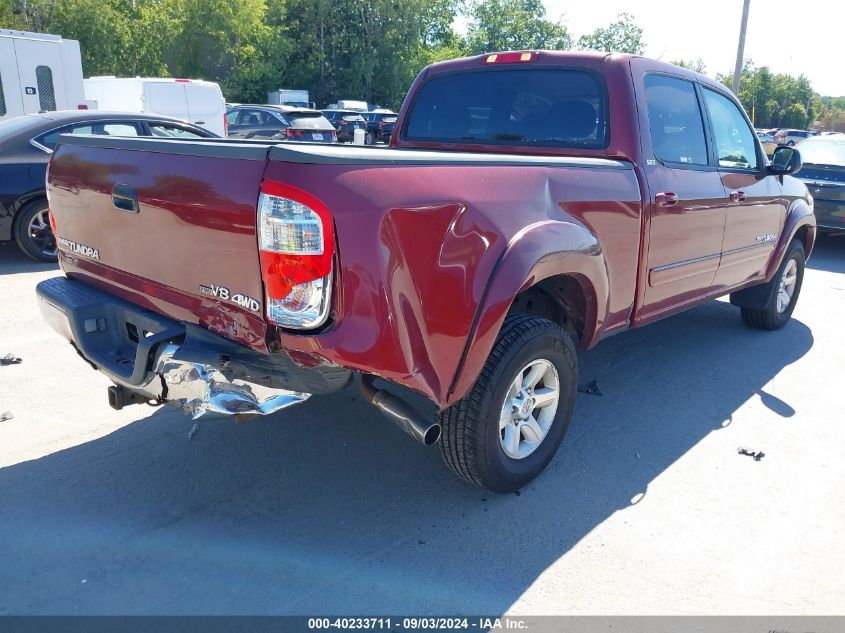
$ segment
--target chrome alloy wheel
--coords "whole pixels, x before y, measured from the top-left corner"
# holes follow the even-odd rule
[[[33,243],[43,255],[55,257],[57,254],[57,247],[56,240],[49,221],[49,210],[45,208],[34,215],[29,223],[28,230],[28,234]]]
[[[777,302],[776,307],[779,314],[783,313],[788,309],[795,291],[797,280],[797,264],[795,259],[790,259],[783,271],[778,287],[776,300]]]
[[[560,396],[560,388],[557,370],[549,360],[537,359],[525,366],[515,377],[506,395],[501,411],[499,429],[501,445],[506,455],[513,459],[524,459],[533,453],[540,445],[548,433],[554,420]]]

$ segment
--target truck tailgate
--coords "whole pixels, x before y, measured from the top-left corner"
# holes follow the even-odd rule
[[[76,276],[172,318],[192,322],[257,349],[264,350],[266,326],[263,320],[263,295],[256,234],[256,205],[269,145],[123,139],[66,136],[58,146],[48,169],[48,197],[59,240],[60,262],[68,276]],[[225,161],[217,155],[225,145]]]

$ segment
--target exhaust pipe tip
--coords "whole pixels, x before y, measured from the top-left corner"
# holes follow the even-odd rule
[[[441,436],[442,431],[441,426],[437,423],[433,423],[430,427],[425,433],[422,439],[423,443],[427,446],[431,446],[437,443]]]
[[[366,400],[380,410],[384,416],[412,437],[427,446],[433,445],[441,438],[441,426],[420,413],[409,403],[397,396],[385,390],[378,389],[373,385],[374,377],[370,375],[361,375],[361,391]]]

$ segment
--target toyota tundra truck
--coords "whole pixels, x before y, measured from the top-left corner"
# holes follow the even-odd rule
[[[50,163],[46,187],[63,275],[40,283],[36,291],[44,318],[92,366],[114,381],[108,395],[111,406],[175,403],[191,414],[265,415],[357,380],[367,400],[421,443],[438,445],[446,465],[466,481],[496,492],[515,491],[537,476],[553,457],[569,426],[578,385],[576,350],[727,294],[749,327],[771,331],[785,326],[794,310],[816,234],[812,197],[792,174],[802,167],[798,150],[782,147],[768,161],[747,116],[733,95],[719,83],[676,66],[631,55],[517,50],[431,64],[417,76],[402,107],[388,148],[295,143],[62,136]],[[419,393],[437,405],[432,419],[410,406],[404,387]]]

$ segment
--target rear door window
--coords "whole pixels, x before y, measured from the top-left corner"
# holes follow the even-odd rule
[[[41,145],[51,150],[55,149],[58,139],[61,134],[67,134],[71,133],[78,134],[94,134],[94,127],[89,123],[68,125],[50,132],[39,137],[34,140]]]
[[[56,111],[56,99],[52,68],[46,65],[40,65],[36,67],[36,77],[39,99],[40,111]]]
[[[654,156],[664,162],[687,165],[708,165],[708,159],[703,120],[694,84],[683,79],[661,75],[649,74],[644,79],[647,110]]]
[[[472,144],[599,148],[607,146],[608,133],[607,105],[604,87],[599,77],[587,71],[552,69],[509,69],[468,71],[436,76],[422,86],[412,105],[403,136],[408,140],[450,142],[468,145]]]
[[[271,114],[261,110],[253,109],[240,109],[237,125],[246,126],[258,126],[270,124],[278,122]]]
[[[138,127],[135,123],[127,122],[108,122],[104,123],[94,122],[87,122],[68,125],[52,131],[33,140],[50,150],[54,150],[61,134],[107,135],[110,136],[139,136],[140,132]]]
[[[98,134],[112,136],[138,136],[139,132],[137,126],[131,123],[104,123],[100,129],[95,132]]]
[[[150,132],[152,136],[167,138],[185,138],[190,139],[201,138],[205,138],[205,136],[180,126],[164,123],[149,123]]]

